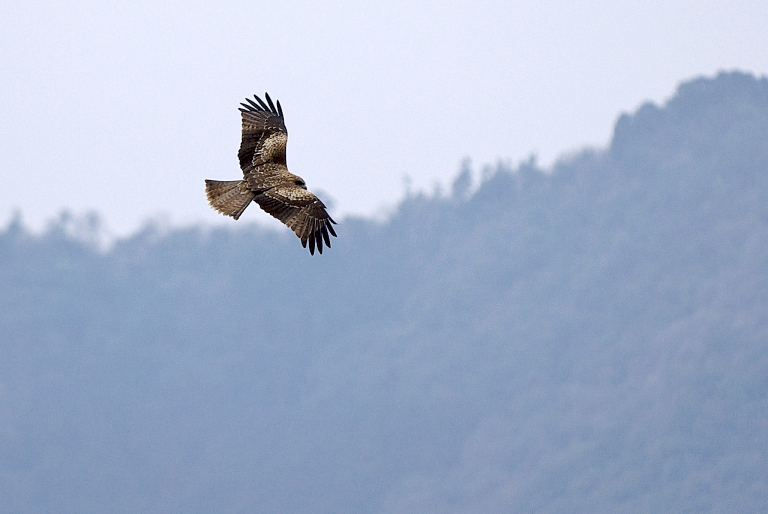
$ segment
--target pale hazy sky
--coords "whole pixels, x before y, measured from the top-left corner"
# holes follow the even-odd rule
[[[291,171],[304,177],[310,189],[328,192],[337,219],[349,214],[380,215],[402,198],[406,174],[416,189],[431,190],[436,181],[448,186],[464,157],[471,158],[476,170],[501,159],[514,164],[534,153],[545,166],[564,153],[588,146],[605,147],[618,114],[636,109],[644,100],[665,101],[682,80],[732,69],[768,74],[768,4],[767,0],[557,1],[394,1],[370,3],[355,1],[206,2],[5,0],[0,8],[0,178],[0,227],[19,209],[27,225],[40,229],[64,207],[78,214],[98,210],[112,234],[128,234],[150,217],[161,215],[175,224],[235,222],[213,212],[205,201],[203,178],[234,179],[241,177],[236,156],[240,137],[239,103],[247,95],[267,91],[282,103],[289,132],[288,163]],[[254,204],[241,220],[267,220]]]

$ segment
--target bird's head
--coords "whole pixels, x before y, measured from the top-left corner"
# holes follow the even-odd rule
[[[305,183],[303,179],[298,178],[294,181],[295,185],[296,185],[306,190],[307,188]]]

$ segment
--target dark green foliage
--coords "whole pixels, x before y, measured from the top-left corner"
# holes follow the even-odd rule
[[[351,512],[563,512],[768,512],[768,80],[738,73],[685,82],[665,107],[646,105],[619,120],[607,151],[586,151],[542,172],[533,160],[512,170],[500,165],[473,193],[468,166],[458,177],[449,197],[408,196],[387,223],[351,218],[338,225],[339,238],[324,256],[311,258],[292,236],[253,228],[162,231],[151,226],[105,253],[95,250],[92,219],[72,237],[72,220],[64,217],[42,236],[30,236],[17,221],[0,235],[0,512]]]

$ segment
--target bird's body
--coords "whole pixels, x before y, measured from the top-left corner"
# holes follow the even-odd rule
[[[243,180],[227,181],[206,180],[206,192],[210,205],[219,212],[237,219],[254,200],[262,209],[288,226],[301,239],[303,247],[309,245],[310,253],[314,254],[315,246],[321,254],[324,244],[330,248],[330,235],[337,236],[332,226],[335,222],[327,213],[325,205],[312,193],[308,191],[302,178],[289,172],[286,163],[287,132],[280,102],[275,106],[268,94],[264,94],[268,103],[255,96],[257,103],[249,99],[240,108],[242,119],[242,139],[238,156],[243,175]]]

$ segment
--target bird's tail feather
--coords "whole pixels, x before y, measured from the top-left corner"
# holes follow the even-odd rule
[[[230,216],[237,220],[255,197],[254,193],[244,188],[241,188],[242,180],[230,181],[205,180],[206,184],[206,192],[209,203],[216,210],[225,215]]]

